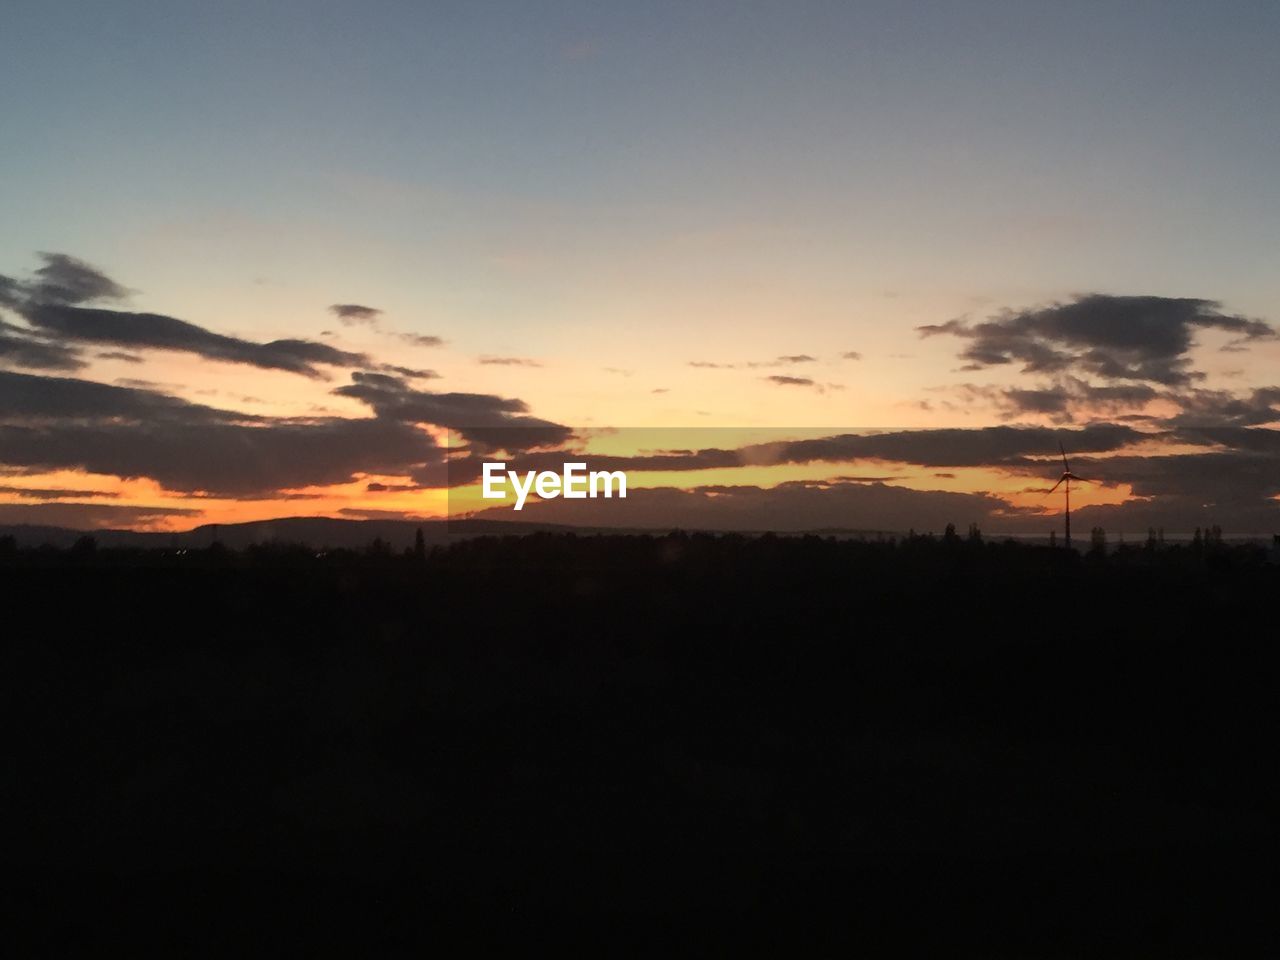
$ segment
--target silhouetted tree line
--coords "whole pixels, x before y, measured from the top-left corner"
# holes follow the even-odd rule
[[[1277,880],[1246,868],[1273,861],[1278,848],[1273,775],[1280,659],[1274,639],[1280,571],[1263,548],[1222,542],[1116,544],[1096,556],[951,531],[875,539],[726,535],[485,537],[438,547],[346,551],[282,544],[197,550],[25,549],[0,541],[1,673],[10,680],[5,748],[8,888],[14,903],[62,911],[43,953],[72,955],[102,932],[74,905],[93,904],[118,924],[141,903],[149,927],[199,932],[200,952],[230,952],[256,922],[283,928],[281,945],[397,954],[412,935],[462,929],[474,946],[498,939],[519,947],[567,937],[594,951],[657,953],[701,936],[786,953],[818,951],[852,934],[854,945],[934,946],[983,956],[1248,954],[1269,934]]]
[[[651,548],[663,551],[669,543],[698,544],[699,551],[729,555],[790,549],[820,552],[824,558],[859,563],[898,557],[919,559],[932,555],[940,562],[1070,564],[1078,561],[1067,551],[1052,552],[1059,544],[1051,532],[1048,553],[1043,545],[1012,539],[986,540],[977,524],[970,524],[963,538],[950,523],[941,535],[911,531],[902,536],[879,535],[872,539],[857,537],[685,533],[677,530],[666,535],[542,533],[506,537],[488,536],[466,539],[453,546],[428,546],[420,528],[413,546],[398,552],[382,538],[373,538],[364,550],[315,547],[304,543],[270,541],[235,550],[215,541],[205,549],[113,547],[101,549],[92,535],[82,536],[66,550],[54,546],[18,547],[13,536],[0,536],[0,563],[44,566],[66,564],[142,566],[161,564],[198,567],[221,564],[257,566],[288,565],[392,565],[400,561],[440,563],[474,554],[481,544],[502,551],[514,549],[516,544],[561,542],[587,554],[631,554]],[[1106,559],[1118,567],[1154,561],[1166,566],[1197,565],[1208,556],[1216,557],[1226,569],[1272,563],[1274,551],[1258,541],[1225,542],[1221,527],[1197,528],[1189,541],[1166,543],[1164,531],[1151,528],[1143,545],[1119,543],[1109,547],[1105,529],[1092,527],[1086,559]]]

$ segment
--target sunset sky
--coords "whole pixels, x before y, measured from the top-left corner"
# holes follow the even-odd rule
[[[281,516],[438,516],[447,508],[440,444],[536,460],[547,446],[612,454],[649,490],[609,518],[638,525],[936,528],[949,520],[1017,532],[1047,532],[1061,504],[1046,497],[1060,440],[1096,485],[1080,488],[1081,521],[1136,532],[1217,523],[1237,534],[1280,532],[1280,192],[1275,183],[1280,144],[1280,5],[1271,2],[1185,3],[36,3],[6,3],[0,63],[0,523],[169,529]]]

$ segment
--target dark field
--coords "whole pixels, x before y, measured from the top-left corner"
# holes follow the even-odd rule
[[[4,674],[10,684],[6,782],[7,892],[28,920],[50,917],[39,933],[49,954],[163,938],[192,952],[329,946],[381,955],[463,936],[472,946],[565,943],[617,953],[669,953],[696,944],[754,944],[776,954],[861,946],[872,955],[933,945],[948,953],[1024,956],[1273,956],[1277,877],[1277,568],[1256,548],[1213,545],[1083,556],[1037,547],[921,538],[898,544],[771,538],[533,536],[469,541],[421,556],[261,548],[242,552],[0,551]]]

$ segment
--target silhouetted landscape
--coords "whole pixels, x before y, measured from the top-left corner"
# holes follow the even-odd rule
[[[1280,2],[563,2],[10,2],[0,28],[0,673],[8,686],[0,779],[6,956],[49,958],[627,956],[1194,960],[1280,957],[1280,708],[1280,189]]]
[[[359,551],[276,544],[175,550],[105,547],[88,535],[67,549],[27,548],[0,538],[5,674],[12,682],[7,809],[23,835],[9,860],[8,887],[20,907],[68,910],[48,948],[71,951],[131,922],[199,951],[225,951],[261,923],[292,947],[349,943],[382,955],[424,936],[461,932],[474,944],[561,941],[651,954],[704,936],[783,949],[833,947],[840,939],[1018,956],[1256,953],[1276,901],[1274,755],[1278,734],[1275,622],[1280,566],[1266,545],[1149,542],[1080,552],[986,540],[977,532],[877,540],[769,536],[532,534],[393,548],[383,539]]]

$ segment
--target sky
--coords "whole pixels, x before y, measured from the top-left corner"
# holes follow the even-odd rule
[[[757,518],[799,490],[823,502],[832,526],[876,518],[887,495],[925,514],[1040,531],[1055,508],[1039,489],[1061,440],[1102,480],[1078,494],[1099,522],[1186,528],[1210,518],[1249,534],[1275,527],[1279,296],[1280,192],[1273,183],[1280,142],[1280,7],[1273,3],[232,3],[32,3],[8,2],[0,42],[0,277],[0,522],[169,528],[283,515],[437,515],[449,499],[428,468],[448,431],[505,426],[576,448],[600,449],[607,428],[662,428],[672,436],[647,448],[720,448],[877,431],[956,431],[980,456],[949,452],[952,434],[920,433],[911,451],[770,464],[772,472],[657,471],[647,520],[701,515],[707,486],[734,488]],[[1117,446],[1084,444],[1091,424],[1137,432]],[[991,431],[1022,427],[1020,450],[989,451]],[[796,524],[820,518],[788,500]]]

